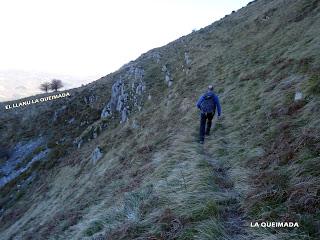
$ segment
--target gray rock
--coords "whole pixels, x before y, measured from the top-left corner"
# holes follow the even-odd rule
[[[34,139],[27,142],[21,142],[16,145],[12,150],[9,157],[5,163],[0,165],[0,170],[3,174],[5,176],[0,178],[0,187],[1,187],[24,172],[28,169],[30,168],[33,163],[33,162],[38,161],[44,159],[49,152],[48,148],[44,150],[34,154],[32,157],[25,166],[23,166],[18,169],[16,169],[17,164],[24,160],[25,159],[32,154],[35,149],[40,146],[44,143],[44,140],[40,138],[36,139]]]
[[[81,138],[76,138],[73,142],[74,145],[79,149],[80,149],[83,143],[83,139]]]
[[[101,114],[101,118],[103,119],[107,118],[113,114],[111,113],[115,111],[119,111],[122,109],[123,105],[126,101],[127,100],[127,96],[124,92],[124,84],[121,78],[120,78],[112,85],[111,94],[111,98],[107,104],[103,109]]]
[[[165,78],[165,82],[168,83],[171,79],[169,73],[166,73]]]
[[[185,54],[185,58],[184,56],[185,60],[185,64],[188,66],[190,66],[191,62],[191,60],[189,55],[186,51]]]
[[[145,89],[145,85],[144,82],[140,81],[142,82],[139,82],[136,88],[136,89],[135,93],[139,95],[143,95],[141,94],[143,93]]]
[[[126,104],[128,101],[128,94],[124,93],[118,97],[117,105],[116,106],[116,110],[119,112],[121,112],[124,108]]]
[[[144,76],[144,70],[141,68],[131,67],[130,71],[129,69],[129,74],[134,75],[134,80],[142,80]]]
[[[101,121],[98,121],[93,124],[89,126],[82,132],[80,136],[75,139],[73,143],[79,150],[83,144],[84,143],[90,141],[93,139],[97,138],[103,130],[104,129],[108,126],[107,125],[105,122]]]
[[[124,108],[121,112],[121,119],[120,123],[125,123],[127,121],[128,117],[128,112],[127,108]]]
[[[68,122],[70,124],[74,123],[75,122],[75,118],[71,118]]]
[[[83,126],[87,124],[86,121],[82,121],[80,124],[80,126]]]
[[[63,106],[59,109],[54,112],[53,120],[54,122],[57,121],[58,118],[63,114],[67,107],[68,106],[63,105],[65,106]]]
[[[96,147],[94,151],[92,152],[91,156],[91,160],[94,165],[96,164],[98,160],[99,160],[103,157],[103,153],[100,147],[98,147],[100,146]]]
[[[140,127],[137,121],[137,120],[134,119],[132,122],[131,128],[132,127],[134,129],[138,129]]]
[[[144,91],[145,93],[146,88],[145,84],[143,80],[144,76],[144,71],[141,67],[130,66],[130,64],[126,66],[127,72],[123,75],[118,78],[112,86],[111,91],[111,98],[103,109],[101,113],[101,119],[105,119],[111,116],[114,112],[118,112],[120,115],[120,122],[123,123],[128,119],[129,110],[129,106],[134,106],[141,110],[142,102],[142,98]]]
[[[101,115],[101,119],[107,119],[108,117],[112,115],[112,113],[110,103],[108,103],[103,109]]]
[[[162,70],[163,73],[164,71],[165,77],[164,76],[165,83],[169,86],[167,87],[171,87],[173,83],[173,78],[172,80],[171,74],[167,66],[165,65],[163,65]]]
[[[294,97],[294,101],[298,101],[303,99],[303,95],[302,92],[296,92]]]
[[[158,63],[159,64],[161,59],[161,55],[157,52],[152,54],[152,58],[155,59],[156,63]]]
[[[94,103],[97,99],[95,95],[92,95],[84,97],[84,100],[85,104],[90,104]]]
[[[121,108],[121,101],[123,101],[125,99],[123,95],[124,95],[124,84],[121,78],[115,82],[112,87],[112,89],[111,98],[109,103],[112,111],[116,111],[117,109],[119,112],[119,108]]]

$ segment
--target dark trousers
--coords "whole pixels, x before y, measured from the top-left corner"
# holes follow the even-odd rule
[[[214,116],[214,113],[201,113],[200,126],[200,141],[204,141],[204,137],[206,133],[208,135],[210,133],[210,129],[212,124],[212,120]]]

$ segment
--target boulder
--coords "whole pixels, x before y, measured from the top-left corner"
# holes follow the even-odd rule
[[[303,95],[302,92],[298,92],[300,91],[296,92],[294,97],[294,101],[298,101],[303,99]]]
[[[138,129],[140,127],[137,120],[135,118],[132,122],[131,127],[134,129]]]
[[[100,146],[96,147],[94,151],[92,152],[91,156],[91,160],[94,165],[96,164],[98,160],[99,160],[103,157],[103,153],[100,147],[98,147]]]
[[[110,104],[107,104],[103,109],[101,115],[101,119],[106,119],[110,116],[112,115],[111,107]]]
[[[191,62],[191,60],[189,55],[186,51],[185,54],[185,58],[184,56],[185,62],[185,64],[188,66],[190,66]]]
[[[167,72],[167,67],[168,66],[164,65],[162,67],[162,72]]]

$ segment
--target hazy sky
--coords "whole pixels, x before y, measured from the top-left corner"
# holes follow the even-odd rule
[[[74,87],[89,82],[107,74],[119,68],[124,64],[136,58],[150,49],[161,46],[184,35],[189,34],[192,30],[207,26],[225,15],[246,5],[250,0],[110,0],[0,0],[0,101],[29,95],[38,92],[37,87],[41,81],[57,77],[61,78],[67,82],[68,87]]]

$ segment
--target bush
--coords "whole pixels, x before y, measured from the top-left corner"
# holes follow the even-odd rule
[[[66,150],[61,146],[60,146],[53,149],[49,152],[47,161],[45,161],[41,162],[41,164],[40,168],[46,170],[52,169],[56,164],[59,161],[57,160],[61,158],[66,155]]]
[[[66,153],[66,151],[61,147],[57,147],[53,149],[48,155],[48,161],[53,160],[59,159],[59,158],[63,157]]]

